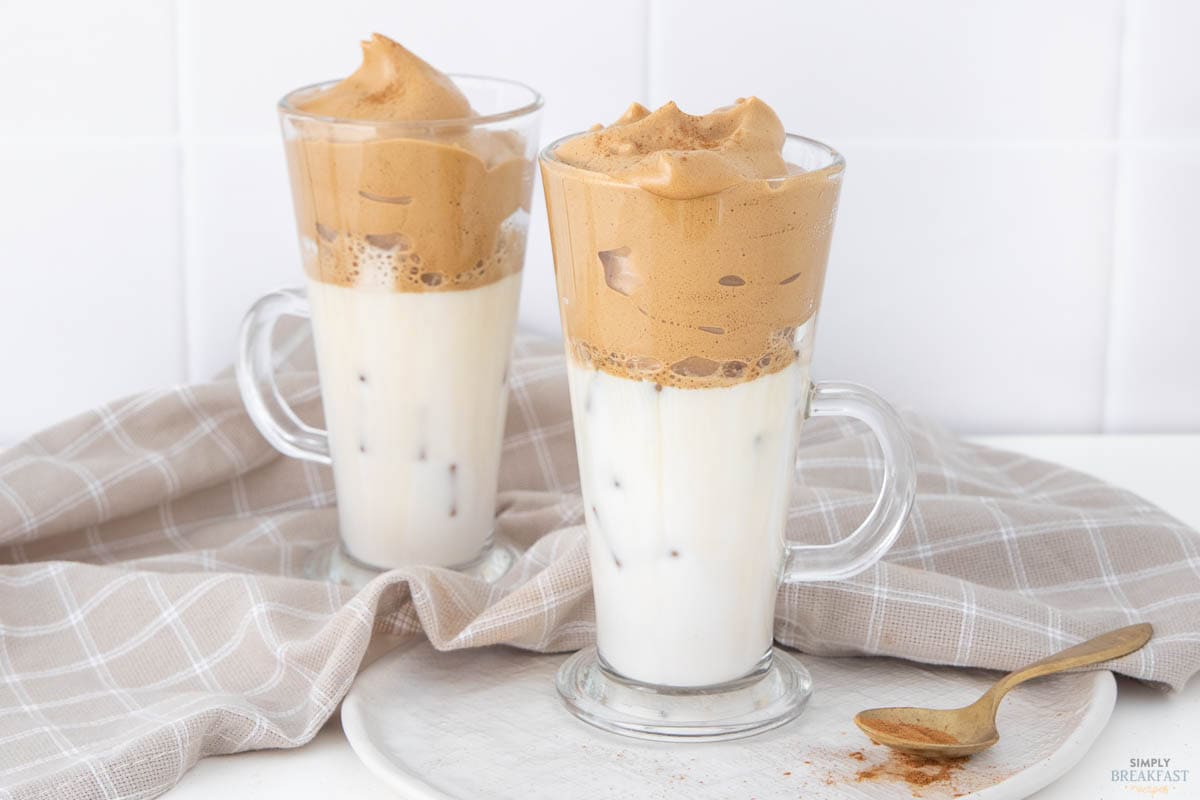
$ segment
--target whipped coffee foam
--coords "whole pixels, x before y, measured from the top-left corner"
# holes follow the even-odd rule
[[[533,170],[525,154],[525,143],[512,132],[470,127],[476,113],[452,80],[392,40],[377,34],[363,44],[363,63],[355,73],[336,84],[293,99],[290,110],[301,115],[288,121],[298,129],[288,142],[287,152],[307,273],[312,279],[337,285],[407,292],[438,292],[466,289],[494,282],[521,270]]]
[[[573,360],[617,376],[684,388],[727,386],[779,371],[797,359],[795,329],[811,318],[818,308],[841,180],[841,162],[810,172],[783,160],[784,129],[775,113],[754,97],[701,116],[688,115],[670,103],[653,112],[635,104],[615,123],[563,141],[541,163],[552,232],[561,310]]]
[[[590,171],[603,173],[617,180],[638,186],[658,196],[683,200],[711,195],[745,181],[786,176],[789,169],[781,154],[785,136],[781,122],[770,107],[755,97],[701,116],[686,115],[672,101],[653,112],[634,102],[613,126],[598,128],[561,144],[553,153],[562,162]]]

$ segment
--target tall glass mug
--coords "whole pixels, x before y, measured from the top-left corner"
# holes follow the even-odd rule
[[[333,466],[342,546],[325,566],[333,579],[355,583],[382,569],[419,564],[502,572],[511,560],[510,552],[492,546],[495,497],[507,401],[508,367],[518,307],[541,98],[524,85],[492,78],[452,76],[479,116],[427,122],[368,122],[320,117],[297,110],[304,100],[332,83],[299,89],[279,103],[307,288],[266,294],[249,312],[242,327],[237,374],[245,406],[262,435],[283,454]],[[311,316],[327,432],[305,425],[283,401],[272,375],[271,330],[281,315]]]
[[[793,168],[776,179],[743,181],[716,194],[679,200],[564,163],[554,153],[566,138],[541,151],[541,166],[550,220],[595,596],[597,646],[572,655],[559,671],[558,690],[573,713],[600,728],[646,738],[713,739],[747,735],[782,724],[799,714],[812,688],[808,674],[795,658],[772,647],[776,595],[780,582],[830,580],[848,577],[876,562],[897,538],[914,498],[915,473],[910,445],[896,413],[872,391],[852,384],[809,382],[815,323],[844,165],[841,155],[823,144],[789,135],[783,155]],[[829,545],[788,545],[785,535],[800,425],[808,416],[850,416],[865,422],[879,439],[884,465],[881,493],[867,520],[846,539]]]

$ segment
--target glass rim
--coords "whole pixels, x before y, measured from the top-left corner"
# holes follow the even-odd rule
[[[845,168],[845,158],[838,150],[818,140],[798,134],[785,132],[785,140],[815,148],[828,156],[829,162],[823,166],[805,171],[798,174],[787,174],[754,179],[757,180],[774,181],[817,174],[825,172],[834,173]],[[604,175],[604,173],[569,164],[557,158],[553,151],[566,142],[592,131],[584,130],[562,136],[541,148],[538,155],[539,161],[545,165],[552,165],[556,168],[566,168],[597,175]]]
[[[458,79],[515,87],[528,93],[530,100],[522,106],[489,114],[467,117],[420,120],[386,120],[354,119],[321,115],[300,110],[293,103],[293,99],[304,93],[313,92],[339,84],[344,78],[331,79],[292,89],[277,102],[277,110],[281,115],[323,123],[349,126],[360,125],[375,128],[385,127],[398,129],[427,130],[434,128],[449,128],[474,127],[521,117],[534,113],[543,107],[544,99],[540,93],[527,84],[511,79],[467,73],[448,73],[447,77],[458,83]]]

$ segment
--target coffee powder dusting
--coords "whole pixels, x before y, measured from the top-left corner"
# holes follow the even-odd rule
[[[919,743],[955,745],[960,743],[957,738],[946,732],[925,726],[907,723],[900,723],[883,720],[867,720],[862,723],[872,731],[893,737]]]
[[[933,758],[895,751],[890,751],[887,760],[858,772],[855,779],[859,782],[870,781],[886,781],[906,783],[910,788],[917,789],[933,785],[948,784],[963,767],[968,757],[960,757],[945,759]]]

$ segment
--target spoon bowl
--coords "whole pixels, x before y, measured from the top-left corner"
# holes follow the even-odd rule
[[[856,714],[855,722],[874,742],[906,752],[929,757],[951,758],[975,754],[993,745],[1000,739],[994,723],[982,722],[972,710],[976,704],[959,709],[937,709],[906,707],[871,709]]]
[[[1150,640],[1153,630],[1151,624],[1143,623],[1115,630],[1079,644],[1004,676],[973,704],[956,709],[936,709],[901,707],[868,709],[856,715],[854,721],[872,741],[905,752],[925,756],[947,758],[971,755],[994,745],[1000,738],[994,720],[1000,703],[1010,689],[1030,679],[1075,668],[1101,663],[1138,650]]]

